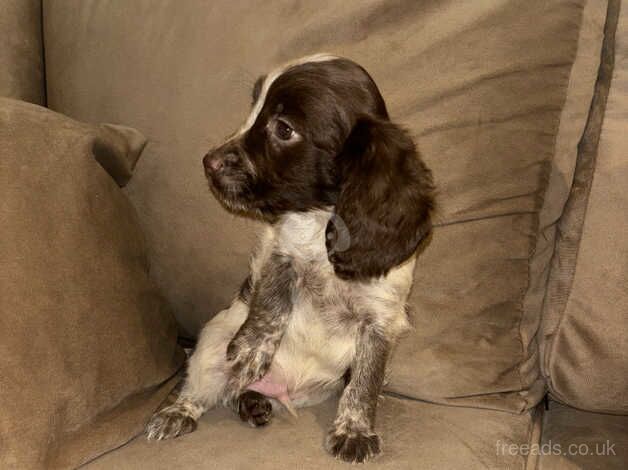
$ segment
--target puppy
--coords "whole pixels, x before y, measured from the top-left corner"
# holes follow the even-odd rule
[[[433,203],[433,179],[407,133],[389,120],[385,103],[369,73],[351,60],[328,55],[315,55],[284,65],[255,82],[251,112],[241,128],[221,146],[210,151],[202,160],[212,193],[229,211],[262,219],[268,223],[251,261],[250,273],[230,307],[216,315],[203,329],[190,361],[185,382],[177,402],[154,415],[147,428],[148,439],[169,439],[194,430],[201,414],[219,402],[233,409],[243,420],[257,427],[269,422],[274,407],[281,403],[290,410],[317,403],[342,390],[336,417],[326,437],[324,446],[333,456],[349,462],[362,462],[381,453],[381,442],[374,430],[376,408],[392,349],[398,337],[409,328],[405,305],[411,286],[417,246],[430,234]]]

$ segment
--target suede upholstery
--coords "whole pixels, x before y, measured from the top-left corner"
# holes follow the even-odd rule
[[[626,199],[626,180],[628,176],[628,161],[626,157],[626,111],[628,104],[628,10],[624,9],[617,17],[620,2],[611,2],[614,9],[609,16],[606,51],[595,100],[592,107],[587,128],[581,143],[573,185],[560,225],[561,236],[558,240],[545,305],[543,330],[544,344],[543,367],[552,395],[558,400],[581,409],[609,413],[628,414],[628,296],[625,291],[628,280],[628,214]]]
[[[173,303],[178,321],[192,334],[230,301],[245,276],[256,225],[226,213],[208,192],[200,160],[211,144],[217,144],[240,124],[248,110],[251,86],[259,74],[288,59],[325,50],[357,60],[371,72],[387,101],[393,118],[410,129],[435,177],[440,195],[433,242],[419,259],[411,302],[416,330],[398,347],[390,388],[396,392],[433,401],[519,411],[534,406],[545,390],[538,369],[537,331],[553,239],[554,223],[569,192],[567,179],[575,164],[576,137],[583,127],[597,72],[606,5],[606,1],[511,1],[451,2],[370,0],[362,2],[215,1],[211,2],[85,0],[43,3],[49,106],[85,121],[122,121],[142,130],[150,139],[145,154],[128,189],[146,230],[156,280]],[[559,130],[572,137],[561,141],[561,167],[554,172],[553,162]],[[560,118],[569,91],[580,97],[567,120]],[[581,33],[589,35],[583,60],[577,61]],[[545,215],[544,196],[552,183],[552,213]],[[541,238],[538,230],[543,217],[549,221]]]
[[[336,401],[332,400],[313,408],[300,410],[298,419],[294,420],[286,413],[279,415],[266,429],[254,429],[234,419],[232,413],[223,409],[213,410],[201,419],[197,431],[175,441],[149,442],[141,437],[115,452],[104,456],[86,467],[90,470],[119,468],[140,469],[202,468],[240,470],[255,468],[259,470],[315,470],[319,469],[340,470],[348,468],[403,470],[423,469],[427,470],[458,469],[468,470],[494,468],[520,469],[535,468],[526,456],[501,452],[501,444],[525,444],[538,437],[535,432],[540,423],[531,411],[516,415],[495,411],[441,406],[386,396],[382,401],[378,420],[384,445],[384,454],[373,461],[357,467],[330,458],[322,448],[323,437],[334,416]]]
[[[620,19],[614,56],[612,38],[620,0],[495,0],[460,2],[424,0],[305,1],[43,0],[43,24],[38,0],[0,0],[0,74],[0,94],[42,103],[44,74],[51,106],[88,122],[123,122],[140,129],[151,139],[131,179],[145,139],[130,126],[83,124],[33,106],[0,99],[0,384],[0,468],[72,468],[89,460],[88,468],[345,468],[322,451],[323,435],[334,416],[335,400],[301,411],[296,421],[281,413],[267,429],[251,430],[225,409],[213,410],[201,419],[197,432],[173,441],[149,443],[140,435],[147,417],[176,381],[181,355],[174,343],[175,328],[164,304],[147,278],[146,248],[133,211],[117,187],[126,185],[146,233],[153,274],[175,306],[178,320],[191,336],[234,295],[243,277],[257,225],[226,214],[208,193],[199,160],[206,150],[236,128],[248,110],[250,89],[257,76],[286,59],[323,50],[347,56],[365,65],[379,84],[394,119],[409,128],[439,183],[439,208],[433,240],[418,262],[412,302],[415,330],[398,349],[390,393],[383,398],[376,427],[384,439],[384,454],[366,468],[628,469],[627,416],[586,412],[553,402],[542,418],[537,402],[548,384],[554,399],[584,409],[626,415],[628,396],[626,201],[626,7]],[[527,455],[521,446],[514,454],[499,444],[601,445],[609,440],[615,455]],[[46,75],[43,71],[41,26],[46,50]],[[453,407],[413,400],[407,396],[463,407]]]
[[[541,446],[542,456],[539,460],[538,470],[575,470],[579,469],[594,470],[625,470],[628,465],[628,416],[619,416],[581,411],[552,401],[543,418]]]
[[[99,165],[91,151],[95,142],[107,149],[109,157],[124,160],[137,159],[144,142],[138,132],[125,128],[114,140],[112,127],[101,128],[77,122],[39,106],[2,98],[0,104],[0,266],[0,404],[0,469],[70,468],[122,444],[143,429],[144,423],[174,384],[168,381],[180,367],[184,356],[176,344],[176,326],[168,307],[149,280],[144,241],[135,212],[110,175]],[[120,152],[121,140],[126,140],[126,151]]]
[[[0,96],[24,100],[37,104],[45,104],[44,66],[43,59],[42,29],[41,12],[41,0],[0,0],[0,34],[2,38],[0,42]]]

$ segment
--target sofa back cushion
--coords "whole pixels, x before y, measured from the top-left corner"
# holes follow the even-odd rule
[[[600,412],[628,414],[628,195],[627,191],[628,169],[627,148],[628,110],[628,8],[619,13],[619,1],[613,1],[609,10],[604,61],[587,129],[581,144],[573,187],[560,226],[561,235],[557,243],[545,306],[543,332],[543,369],[553,396],[563,402],[581,409]]]
[[[85,0],[60,2],[44,1],[47,75],[50,106],[86,121],[121,120],[145,131],[150,141],[128,190],[147,231],[156,277],[173,303],[179,320],[191,335],[229,302],[245,277],[256,227],[252,223],[226,213],[209,193],[200,160],[207,150],[238,127],[248,112],[251,89],[257,77],[284,61],[323,50],[354,59],[370,72],[380,88],[394,120],[407,127],[417,141],[425,161],[432,168],[439,192],[433,240],[419,259],[411,302],[415,328],[397,350],[390,387],[396,392],[422,399],[519,411],[535,404],[545,391],[539,375],[536,339],[549,260],[552,254],[554,225],[567,196],[578,140],[584,126],[597,71],[606,4],[600,0],[424,2],[415,0],[321,1],[155,1],[110,2]]]
[[[110,158],[126,161],[136,159],[144,143],[139,133],[123,127],[114,138],[115,126],[99,127],[82,124],[41,107],[13,100],[0,99],[0,404],[0,469],[71,468],[122,444],[142,430],[147,419],[171,388],[168,380],[180,367],[183,357],[176,344],[176,326],[170,312],[148,277],[144,239],[136,218],[136,214],[116,183],[96,160],[91,149],[105,147]]]
[[[45,92],[42,35],[41,0],[0,0],[0,51],[0,96],[25,100],[37,104],[45,104]]]

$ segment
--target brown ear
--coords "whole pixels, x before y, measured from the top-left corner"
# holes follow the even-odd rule
[[[328,256],[338,276],[345,279],[365,279],[381,276],[410,257],[424,238],[431,232],[431,214],[433,207],[433,185],[431,172],[422,161],[411,138],[404,130],[388,121],[363,118],[356,123],[338,158],[338,166],[341,188],[335,208],[335,214],[327,225],[326,236]]]

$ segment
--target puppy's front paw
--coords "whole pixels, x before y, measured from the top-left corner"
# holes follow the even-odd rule
[[[340,431],[334,428],[328,434],[325,441],[325,447],[328,452],[336,458],[352,463],[362,463],[373,458],[381,453],[381,440],[377,434],[370,432],[348,430]]]
[[[174,438],[191,432],[196,429],[196,421],[182,410],[165,408],[165,409],[153,415],[146,428],[147,440],[160,440]]]

